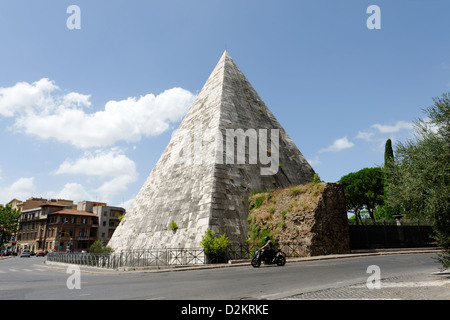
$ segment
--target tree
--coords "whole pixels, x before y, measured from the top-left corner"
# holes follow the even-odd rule
[[[398,213],[399,209],[397,208],[392,208],[390,204],[387,200],[389,196],[387,185],[386,185],[391,178],[389,175],[390,169],[394,164],[394,154],[392,146],[392,142],[391,139],[388,139],[385,144],[384,163],[383,171],[384,189],[384,201],[385,203],[383,208],[384,214],[392,218],[394,214]]]
[[[394,156],[391,139],[388,139],[386,142],[385,146],[384,161],[384,165],[386,166],[392,164],[394,160]]]
[[[355,217],[356,224],[358,224],[358,219],[362,222],[361,216],[361,212],[364,208],[364,202],[362,188],[362,183],[357,177],[356,173],[349,173],[341,178],[338,182],[343,184],[346,201],[347,210],[354,213]]]
[[[10,241],[11,237],[16,233],[18,226],[19,220],[21,215],[21,211],[12,209],[12,207],[8,205],[4,206],[0,205],[0,225],[3,229],[1,242],[6,242]]]
[[[360,212],[363,208],[367,209],[368,213],[374,224],[376,223],[374,215],[374,210],[377,205],[383,203],[383,196],[384,190],[383,185],[382,170],[378,166],[373,168],[365,168],[354,173],[350,173],[342,177],[338,182],[344,185],[344,191],[346,199],[347,208],[353,211],[356,217],[361,220]]]
[[[433,98],[434,105],[423,110],[427,117],[417,120],[414,125],[415,131],[415,137],[403,143],[398,143],[396,147],[396,155],[393,166],[387,169],[389,176],[387,183],[387,191],[389,195],[387,201],[392,208],[400,208],[401,212],[411,218],[427,219],[433,222],[435,237],[440,247],[444,249],[444,253],[439,257],[444,268],[450,267],[450,210],[449,206],[450,192],[450,95],[446,93],[440,98]]]

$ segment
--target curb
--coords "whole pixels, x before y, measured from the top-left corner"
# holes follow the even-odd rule
[[[441,248],[407,248],[399,250],[400,249],[384,249],[362,250],[355,250],[348,254],[337,254],[318,256],[305,257],[293,258],[287,258],[285,262],[293,262],[314,261],[319,260],[338,259],[359,257],[368,256],[384,255],[403,254],[431,253],[439,253],[443,250]],[[246,260],[229,260],[228,264],[232,265],[242,263],[250,263],[250,259]]]
[[[79,266],[82,271],[92,273],[102,272],[103,273],[128,273],[135,272],[154,273],[171,272],[195,270],[212,269],[243,266],[250,266],[251,259],[245,259],[241,260],[229,260],[228,263],[218,264],[191,265],[189,266],[173,266],[169,267],[165,266],[143,267],[124,267],[117,269],[108,269],[95,267]],[[385,255],[408,254],[431,253],[440,253],[443,249],[435,247],[431,247],[429,248],[413,248],[391,249],[356,250],[348,254],[336,254],[319,256],[292,258],[287,258],[286,263],[304,262],[313,261],[335,259],[342,259],[369,256]],[[68,264],[56,262],[52,262],[45,260],[46,265],[57,267],[67,267]]]

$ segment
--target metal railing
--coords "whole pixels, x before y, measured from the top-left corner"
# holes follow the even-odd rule
[[[191,249],[185,248],[152,249],[144,250],[135,250],[116,252],[105,254],[81,253],[74,253],[52,252],[47,255],[47,261],[111,269],[130,268],[163,267],[193,265],[199,265],[213,263],[223,263],[229,260],[243,260],[252,259],[254,252],[260,247],[255,244],[236,244],[234,243],[229,245],[223,254],[216,256],[207,256],[202,248],[195,248]],[[279,243],[278,248],[285,252],[288,257],[295,257],[306,256],[306,246],[301,243]]]
[[[117,253],[102,254],[84,253],[61,253],[55,252],[47,254],[47,260],[54,262],[73,264],[96,267],[115,269],[128,267],[129,268],[154,267],[167,266],[190,265],[204,264],[206,260],[203,249],[157,249],[153,250],[139,250],[125,251]]]

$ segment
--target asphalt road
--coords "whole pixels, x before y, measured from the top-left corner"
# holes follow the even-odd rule
[[[379,267],[381,279],[385,279],[415,275],[425,275],[439,271],[439,265],[433,259],[437,254],[404,254],[400,255],[387,255],[313,261],[289,262],[283,267],[271,266],[262,266],[257,269],[247,266],[238,266],[214,269],[165,272],[115,272],[109,271],[89,272],[81,271],[80,277],[75,279],[76,274],[72,272],[67,273],[67,268],[45,265],[43,257],[20,258],[16,257],[0,260],[0,300],[10,299],[41,300],[51,299],[68,300],[128,300],[197,300],[282,299],[313,291],[337,288],[359,284],[365,284],[372,273],[368,271],[368,267],[374,265]],[[81,288],[69,289],[67,280],[72,288],[77,282]]]

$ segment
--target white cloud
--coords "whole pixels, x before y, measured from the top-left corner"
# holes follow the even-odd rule
[[[372,141],[372,137],[376,134],[373,132],[365,132],[359,131],[357,136],[354,138],[359,139],[360,139],[368,141]]]
[[[136,167],[134,162],[125,155],[120,153],[120,151],[116,148],[106,151],[102,150],[98,150],[94,152],[85,152],[83,156],[75,161],[67,160],[63,162],[55,172],[55,174],[79,174],[103,177],[117,177],[115,176],[134,174],[136,171]]]
[[[119,203],[117,206],[124,208],[127,210],[128,210],[133,202],[134,202],[135,198],[135,197],[132,198],[127,200],[122,202],[123,203]]]
[[[354,143],[350,142],[347,137],[343,137],[334,141],[332,145],[331,145],[326,148],[319,150],[319,153],[326,152],[337,152],[350,148],[354,146]]]
[[[0,188],[0,203],[7,203],[15,198],[20,199],[27,199],[35,194],[37,188],[34,183],[34,177],[26,178],[22,177],[10,185],[2,188]]]
[[[102,150],[98,150],[94,152],[85,152],[83,156],[75,161],[67,160],[63,162],[55,172],[55,174],[68,174],[94,176],[108,180],[103,182],[100,186],[92,191],[103,201],[108,202],[115,195],[126,190],[129,184],[135,182],[138,176],[135,163],[116,148],[106,151]]]
[[[413,138],[414,123],[400,120],[393,125],[389,124],[379,124],[379,123],[371,125],[370,127],[362,131],[358,131],[358,133],[355,138],[367,141],[371,150],[380,153],[384,152],[385,143],[387,139],[391,139],[393,143],[408,138]]]
[[[320,159],[319,159],[317,155],[314,159],[307,159],[308,163],[312,166],[313,166],[317,165],[321,163]]]
[[[20,82],[12,87],[6,88],[0,88],[0,115],[7,117],[11,117],[18,113],[20,114],[30,112],[34,109],[38,109],[40,110],[45,109],[50,106],[54,105],[51,93],[59,89],[53,82],[48,79],[44,78],[31,84],[24,82]]]
[[[109,202],[113,196],[118,194],[127,190],[128,185],[136,180],[136,175],[121,175],[105,182],[101,186],[94,191],[100,195],[101,199],[105,199],[105,202]]]
[[[401,130],[412,130],[413,128],[413,123],[404,121],[399,121],[394,125],[387,125],[375,124],[370,127],[376,128],[380,133],[393,133],[398,132]]]
[[[92,197],[85,189],[81,184],[72,182],[73,183],[69,183],[65,184],[62,190],[52,195],[52,198],[62,199],[66,199],[73,200],[75,204],[76,203],[81,201],[90,200],[92,199]]]
[[[132,97],[118,101],[108,101],[102,110],[90,113],[86,113],[86,108],[91,108],[90,96],[74,92],[63,95],[59,94],[61,90],[51,81],[45,78],[31,84],[24,82],[18,83],[14,86],[6,88],[0,88],[0,115],[7,117],[16,117],[14,127],[17,131],[37,136],[44,139],[52,138],[64,143],[69,143],[79,148],[101,147],[112,145],[118,141],[137,142],[144,136],[154,136],[162,133],[170,128],[170,124],[181,120],[195,99],[195,95],[182,88],[175,88],[169,89],[158,95],[149,93],[138,98]]]

